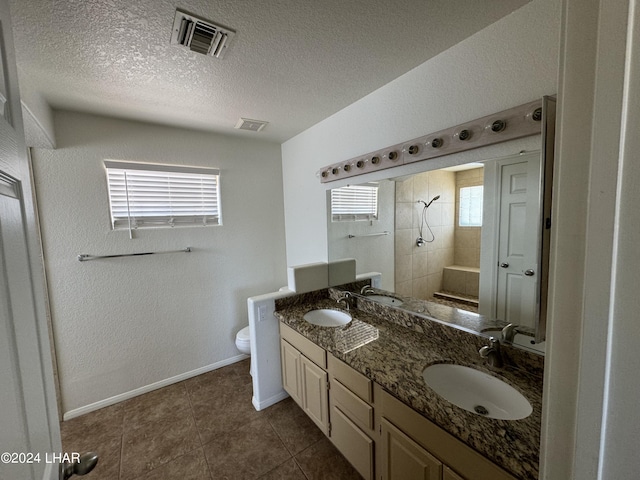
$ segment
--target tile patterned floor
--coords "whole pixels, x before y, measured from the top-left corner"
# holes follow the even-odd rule
[[[276,480],[339,480],[362,479],[358,474],[295,403],[290,398],[259,412],[251,404],[252,391],[249,362],[245,360],[62,423],[61,427],[64,451],[71,452],[92,450],[99,453],[100,459],[95,470],[83,478],[90,480],[224,480],[247,479]]]

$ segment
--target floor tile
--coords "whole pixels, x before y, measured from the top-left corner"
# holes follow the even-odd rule
[[[60,425],[63,451],[70,454],[90,451],[98,454],[99,461],[91,474],[95,480],[111,480],[118,479],[120,466],[123,423],[123,408],[122,403],[103,408],[61,423]]]
[[[265,415],[264,412],[256,411],[251,401],[252,395],[252,387],[249,383],[235,387],[215,388],[210,387],[190,393],[190,398],[194,416],[202,444],[206,444],[218,436],[227,432],[231,432]]]
[[[191,413],[189,399],[184,383],[177,383],[130,399],[122,402],[124,411],[124,419],[123,428],[125,432],[133,428],[137,428],[147,422],[173,418]]]
[[[62,443],[63,451],[70,454],[75,453],[82,453],[88,451],[94,452],[98,454],[98,462],[95,467],[90,473],[91,480],[117,480],[119,476],[121,456],[121,449],[122,435],[116,435],[103,437],[98,440],[90,440],[97,438],[95,434],[87,438],[88,437],[77,436],[73,438],[65,438]]]
[[[107,439],[116,436],[122,435],[123,431],[123,425],[124,411],[123,404],[119,403],[111,406],[100,409],[60,423],[62,440],[72,438],[83,438],[93,440]]]
[[[323,433],[294,401],[290,397],[270,407],[265,411],[268,420],[290,453],[294,455],[312,445],[324,437]]]
[[[148,422],[139,427],[124,433],[123,439],[120,480],[126,480],[133,479],[161,466],[201,446],[193,418],[190,414],[177,418]]]
[[[199,448],[191,452],[187,453],[156,469],[135,480],[211,480],[208,466],[202,449]]]
[[[232,386],[238,386],[252,383],[252,379],[249,373],[250,363],[248,359],[196,376],[184,381],[184,384],[190,394],[202,389],[228,388]]]
[[[289,453],[280,440],[269,423],[266,419],[259,419],[251,423],[217,438],[204,446],[204,450],[213,480],[222,479],[228,480],[256,478],[269,472],[280,465],[291,457]]]
[[[273,470],[262,476],[258,477],[258,480],[307,480],[305,476],[302,472],[297,464],[294,459],[290,459],[285,462]]]
[[[361,480],[362,478],[358,473],[331,443],[325,436],[324,438],[302,452],[295,456],[295,459],[308,480]]]
[[[360,477],[297,405],[288,398],[258,413],[251,404],[252,388],[248,359],[237,363],[90,413],[61,424],[63,448],[67,453],[93,451],[99,454],[98,464],[89,478],[96,480],[205,480],[223,479],[304,480],[356,479]]]

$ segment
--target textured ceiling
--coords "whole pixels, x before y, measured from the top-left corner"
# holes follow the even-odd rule
[[[527,0],[189,0],[10,0],[19,73],[52,107],[261,138],[279,142],[285,141],[527,3]],[[176,7],[237,31],[223,60],[205,56],[168,44]],[[240,117],[265,120],[271,123],[260,133],[242,132],[232,129]]]

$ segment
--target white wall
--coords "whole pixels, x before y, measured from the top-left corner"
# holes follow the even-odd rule
[[[557,91],[558,42],[560,33],[560,0],[535,0],[497,22],[283,144],[282,148],[287,252],[288,265],[326,260],[327,253],[324,189],[315,173],[323,166],[346,159],[534,100]]]
[[[57,112],[54,118],[58,150],[33,150],[33,165],[39,206],[63,405],[65,413],[179,375],[230,360],[238,355],[234,342],[236,331],[248,323],[246,298],[275,290],[286,283],[281,160],[278,144],[66,112]],[[130,241],[127,231],[111,231],[105,175],[102,161],[107,159],[217,167],[221,169],[222,226],[166,229],[140,229]],[[82,253],[98,255],[182,249],[190,245],[194,252],[152,256],[78,262],[76,256]]]
[[[391,291],[394,290],[394,235],[384,235],[366,236],[386,231],[393,233],[395,221],[395,182],[389,181],[383,181],[379,183],[378,200],[379,207],[378,219],[373,221],[342,221],[332,222],[327,214],[328,260],[335,260],[353,257],[356,261],[356,275],[362,274],[374,271],[382,274],[382,281],[381,288]],[[327,211],[330,211],[330,194],[327,192]],[[357,238],[348,238],[348,235],[357,235]]]
[[[21,92],[22,108],[26,143],[28,147],[51,148],[55,148],[55,134],[53,120],[53,112],[50,106],[45,99],[30,83],[31,78],[26,75],[20,75],[21,83],[20,88]]]

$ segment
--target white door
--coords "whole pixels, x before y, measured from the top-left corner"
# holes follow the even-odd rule
[[[539,235],[540,157],[538,153],[521,159],[515,157],[512,161],[500,164],[499,198],[498,251],[496,306],[496,317],[505,321],[534,328],[537,311],[538,274],[537,270],[539,251]]]
[[[12,182],[0,171],[0,361],[0,404],[2,408],[0,412],[0,450],[18,455],[7,463],[5,458],[0,464],[0,479],[31,479],[42,478],[46,467],[46,453],[52,451],[49,429],[43,372],[39,361],[40,355],[38,337],[24,227],[20,196],[19,183]],[[34,455],[29,464],[29,453]],[[28,456],[19,457],[20,453]]]
[[[52,363],[44,307],[43,278],[38,259],[38,243],[35,232],[35,218],[17,83],[17,69],[15,63],[8,6],[6,0],[0,0],[0,64],[2,72],[0,76],[0,94],[6,102],[0,102],[0,452],[3,456],[0,462],[0,480],[52,480],[58,478],[58,466],[47,462],[56,451],[59,455],[61,449],[55,398]]]

